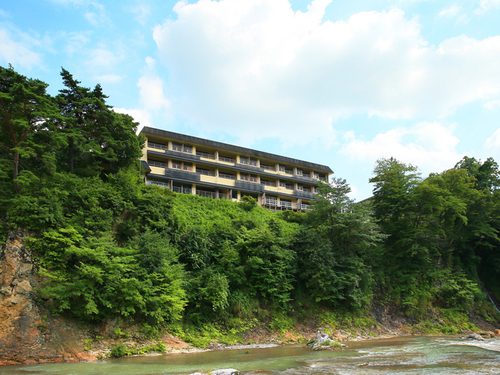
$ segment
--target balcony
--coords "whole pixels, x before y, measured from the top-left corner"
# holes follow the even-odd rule
[[[240,180],[236,180],[235,183],[235,188],[240,190],[252,192],[261,193],[264,191],[263,185],[257,183],[244,181]]]
[[[223,156],[219,156],[219,161],[220,161],[228,163],[233,163],[234,165],[235,160],[231,158]]]
[[[274,182],[272,182],[264,180],[263,181],[262,178],[260,183],[265,186],[274,187],[276,187],[276,183]]]
[[[169,184],[168,183],[154,180],[148,180],[147,183],[149,185],[154,185],[159,186],[165,188],[169,188]]]
[[[197,150],[196,153],[196,155],[202,158],[208,159],[215,160],[215,155],[200,151]]]
[[[214,177],[215,176],[215,172],[208,170],[197,168],[196,171],[196,173],[203,175],[210,176]]]
[[[228,174],[223,172],[219,172],[219,177],[222,178],[227,179],[236,180],[236,176],[232,175],[233,174]]]
[[[168,150],[168,146],[164,144],[157,143],[148,141],[148,147],[150,148],[162,150]]]
[[[173,192],[187,194],[192,194],[192,188],[190,188],[179,186],[173,186]]]
[[[166,169],[165,172],[165,176],[172,179],[177,180],[193,181],[194,182],[200,181],[200,174],[192,172],[188,172],[180,170],[170,169]]]
[[[313,193],[301,190],[294,190],[294,195],[301,198],[310,199],[314,199],[315,195]]]
[[[276,198],[270,197],[266,197],[265,200],[264,205],[268,207],[276,207],[278,206],[278,202]]]

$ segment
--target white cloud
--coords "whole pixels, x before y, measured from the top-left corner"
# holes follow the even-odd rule
[[[160,110],[170,108],[170,103],[168,99],[166,99],[164,92],[164,84],[161,78],[156,73],[155,67],[156,61],[150,57],[146,57],[146,67],[144,73],[138,81],[137,85],[140,89],[140,100],[143,107],[152,110]]]
[[[19,66],[30,69],[41,64],[42,55],[34,50],[39,44],[39,42],[31,37],[19,32],[17,34],[14,38],[8,30],[0,28],[0,61],[5,64],[12,64],[14,67]]]
[[[84,16],[87,21],[91,24],[96,27],[100,26],[105,25],[109,22],[104,6],[98,3],[94,2],[90,3],[94,7],[93,11],[89,11],[85,12]]]
[[[479,8],[475,10],[476,15],[477,14],[482,14],[492,10],[495,10],[500,8],[500,0],[479,0],[478,2]]]
[[[396,9],[384,12],[361,12],[344,21],[324,21],[323,17],[330,0],[314,0],[306,13],[293,11],[288,0],[220,1],[201,0],[196,3],[178,2],[174,8],[178,18],[155,28],[154,37],[168,73],[169,92],[175,93],[177,99],[172,105],[176,115],[191,124],[202,124],[214,131],[224,131],[248,141],[268,137],[278,137],[293,142],[302,142],[318,137],[333,138],[332,124],[337,119],[357,113],[365,113],[391,119],[445,116],[453,112],[458,106],[478,100],[492,100],[500,97],[500,36],[479,40],[462,36],[449,39],[437,46],[427,45],[417,19],[407,19],[403,11]]]
[[[458,23],[467,23],[469,20],[466,14],[463,10],[461,6],[456,4],[454,4],[449,7],[445,8],[439,12],[438,17],[441,18],[455,19],[457,24]]]
[[[488,157],[493,157],[497,162],[500,161],[500,128],[494,132],[492,136],[487,139],[484,145],[483,149],[483,153],[485,156],[484,160]]]
[[[341,148],[340,153],[346,155],[355,160],[373,162],[381,158],[388,158],[393,157],[403,162],[418,166],[424,173],[437,172],[453,167],[463,156],[455,150],[459,139],[453,135],[452,131],[438,122],[422,122],[411,128],[396,128],[377,135],[371,140],[361,140],[356,138],[352,131],[347,134],[345,145]]]
[[[102,46],[89,51],[88,56],[88,60],[86,61],[86,65],[95,71],[102,73],[103,70],[111,70],[116,67],[117,63],[121,60],[119,56],[113,51],[105,46]]]
[[[148,3],[139,1],[136,5],[127,8],[128,11],[134,14],[136,19],[141,25],[145,25],[152,12],[151,7],[152,6]]]
[[[460,5],[454,4],[447,8],[445,8],[439,12],[439,16],[442,17],[454,17],[458,16],[461,12],[462,11],[462,7]]]
[[[96,78],[99,83],[109,83],[114,84],[120,82],[125,77],[114,74],[105,74],[103,75],[97,76]]]
[[[496,100],[492,100],[485,103],[484,106],[486,108],[489,110],[495,110],[498,108],[500,108],[500,99],[494,99]]]
[[[144,110],[140,109],[135,109],[117,108],[113,108],[114,112],[120,113],[127,114],[133,117],[135,121],[139,123],[138,129],[137,130],[137,134],[139,134],[141,129],[145,126],[150,127],[151,127],[151,117],[150,113]]]

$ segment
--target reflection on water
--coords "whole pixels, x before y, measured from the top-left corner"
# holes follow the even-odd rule
[[[208,372],[216,369],[235,368],[247,374],[267,373],[272,374],[295,375],[330,374],[500,374],[500,340],[489,340],[484,343],[472,343],[483,347],[462,345],[469,342],[456,338],[416,337],[400,338],[349,343],[349,348],[341,351],[312,351],[306,348],[290,346],[260,349],[238,350],[198,353],[126,358],[92,363],[77,363],[0,367],[0,375],[28,374],[90,375],[105,374],[136,375],[187,374],[197,371]]]

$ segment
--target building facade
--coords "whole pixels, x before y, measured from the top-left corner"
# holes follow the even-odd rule
[[[218,199],[238,200],[245,195],[254,197],[261,206],[272,209],[305,211],[310,208],[310,204],[317,190],[318,181],[328,182],[328,178],[333,173],[330,167],[237,146],[152,128],[144,127],[141,132],[146,138],[146,144],[143,151],[142,165],[146,183],[169,188],[174,192],[191,194]]]

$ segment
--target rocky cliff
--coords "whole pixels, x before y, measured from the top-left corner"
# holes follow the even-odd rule
[[[79,338],[82,333],[75,329],[73,325],[59,319],[50,318],[47,313],[36,304],[37,295],[36,288],[40,281],[36,267],[36,262],[32,262],[32,255],[25,245],[25,233],[20,231],[9,233],[6,243],[0,250],[0,365],[5,364],[37,363],[87,359]]]

